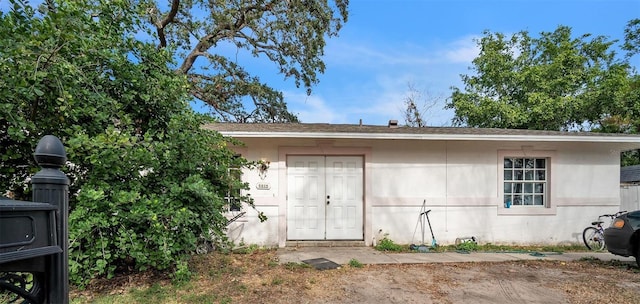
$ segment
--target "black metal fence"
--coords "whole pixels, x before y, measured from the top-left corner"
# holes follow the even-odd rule
[[[63,145],[57,137],[48,134],[40,140],[34,152],[35,160],[41,168],[31,179],[32,189],[32,202],[18,201],[0,196],[0,303],[61,303],[65,304],[69,302],[68,259],[68,196],[69,178],[59,169],[66,163],[66,153]]]

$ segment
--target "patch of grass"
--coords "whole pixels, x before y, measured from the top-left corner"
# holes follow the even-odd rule
[[[348,262],[349,266],[356,268],[362,268],[364,265],[356,259],[354,258],[353,258]]]
[[[465,248],[467,249],[471,249],[475,248],[475,250],[468,250],[466,251],[489,252],[553,252],[557,253],[570,252],[581,252],[586,251],[585,245],[577,244],[555,245],[532,245],[528,246],[520,245],[500,245],[488,243],[484,244],[466,245],[464,244],[474,243],[468,242],[457,245],[448,245],[440,246],[434,251],[439,252],[446,252],[463,250],[460,246],[464,247],[468,246],[474,248]]]
[[[271,285],[282,285],[280,284],[284,283],[284,279],[279,277],[274,277],[271,282]]]
[[[181,298],[184,302],[189,303],[197,303],[208,304],[212,304],[216,303],[217,298],[214,294],[214,296],[207,294],[189,294],[187,295],[186,295]]]
[[[70,299],[70,304],[82,304],[86,303],[99,304],[118,304],[137,303],[131,293],[123,295],[102,295],[94,299],[89,300],[80,298]]]
[[[198,263],[197,260],[191,264],[198,266],[194,269],[196,273],[207,274],[209,278],[213,279],[217,279],[226,276],[230,274],[235,274],[239,275],[244,273],[247,271],[241,266],[239,266],[233,262],[233,255],[221,254],[214,259],[209,259],[204,263]],[[202,259],[201,262],[206,260]],[[201,258],[197,256],[196,258]]]
[[[240,292],[245,293],[248,291],[248,287],[246,285],[242,284],[239,284],[241,285],[237,285],[239,286],[237,287]]]
[[[475,242],[462,242],[456,246],[456,249],[460,251],[464,251],[468,252],[477,251],[479,247],[479,245]]]
[[[168,272],[166,276],[155,276],[153,272],[142,274],[132,274],[128,280],[121,278],[111,281],[104,280],[83,290],[73,288],[69,298],[73,304],[96,303],[101,304],[142,303],[234,303],[240,299],[251,299],[251,302],[259,303],[260,295],[274,287],[285,288],[298,283],[290,281],[289,276],[307,276],[312,266],[301,263],[279,264],[277,255],[275,250],[261,249],[249,256],[242,254],[215,252],[210,254],[194,255],[188,262],[188,268],[183,264],[182,273],[188,269],[191,277],[188,281],[182,282]],[[306,284],[306,279],[301,279]]]
[[[542,246],[540,251],[549,252],[560,252],[558,253],[567,252],[581,252],[586,250],[586,247],[582,244],[566,244],[566,245],[544,246]]]
[[[233,249],[233,253],[242,254],[252,254],[260,250],[261,248],[256,244],[252,244],[248,245],[241,245],[240,247]]]
[[[403,246],[395,243],[390,239],[385,236],[384,238],[380,240],[378,244],[376,245],[375,249],[381,251],[389,251],[396,252],[407,251],[407,250],[406,246]]]
[[[173,294],[175,291],[170,287],[165,288],[160,285],[156,283],[150,287],[145,289],[137,289],[133,290],[130,294],[132,298],[134,303],[161,303],[168,299],[169,294]]]

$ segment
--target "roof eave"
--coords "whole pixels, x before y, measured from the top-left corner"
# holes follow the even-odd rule
[[[634,144],[640,148],[640,141],[636,138],[620,136],[577,136],[529,135],[512,135],[466,134],[403,134],[381,133],[359,133],[299,132],[257,132],[235,131],[219,131],[223,135],[238,138],[305,138],[316,139],[320,138],[325,139],[364,139],[409,140],[444,140],[467,141],[527,141],[550,142],[583,142],[606,143],[623,143]]]

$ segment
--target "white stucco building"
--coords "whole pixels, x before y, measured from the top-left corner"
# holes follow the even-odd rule
[[[270,165],[266,171],[251,170],[244,173],[243,179],[250,184],[256,207],[267,215],[268,221],[260,223],[254,210],[245,207],[246,214],[229,225],[229,234],[232,239],[261,245],[282,247],[302,241],[356,241],[368,246],[385,234],[396,243],[404,244],[420,242],[419,214],[424,200],[431,211],[429,216],[438,244],[452,244],[457,237],[475,236],[482,243],[507,244],[555,244],[581,241],[582,230],[600,214],[617,212],[620,206],[620,151],[640,148],[640,136],[636,135],[465,128],[414,128],[387,126],[314,124],[250,124],[216,123],[204,127],[242,141],[246,146],[235,147],[236,151],[249,160],[261,160]]]

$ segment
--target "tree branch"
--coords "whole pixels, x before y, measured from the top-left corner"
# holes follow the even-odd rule
[[[236,32],[236,33],[246,25],[246,17],[248,13],[259,10],[266,11],[270,10],[274,2],[271,2],[262,7],[254,5],[247,7],[240,11],[236,20],[233,24],[222,25],[216,30],[202,38],[194,48],[187,56],[178,70],[176,70],[177,73],[186,74],[192,67],[198,57],[207,52],[209,48],[222,38],[226,37],[225,33],[232,31]],[[179,0],[173,0],[174,3]],[[237,34],[232,35],[237,37]]]
[[[165,18],[155,23],[160,41],[158,48],[163,48],[167,46],[166,36],[164,32],[164,28],[170,23],[174,22],[175,16],[177,15],[179,6],[180,4],[180,0],[172,0],[171,7],[170,11]]]

